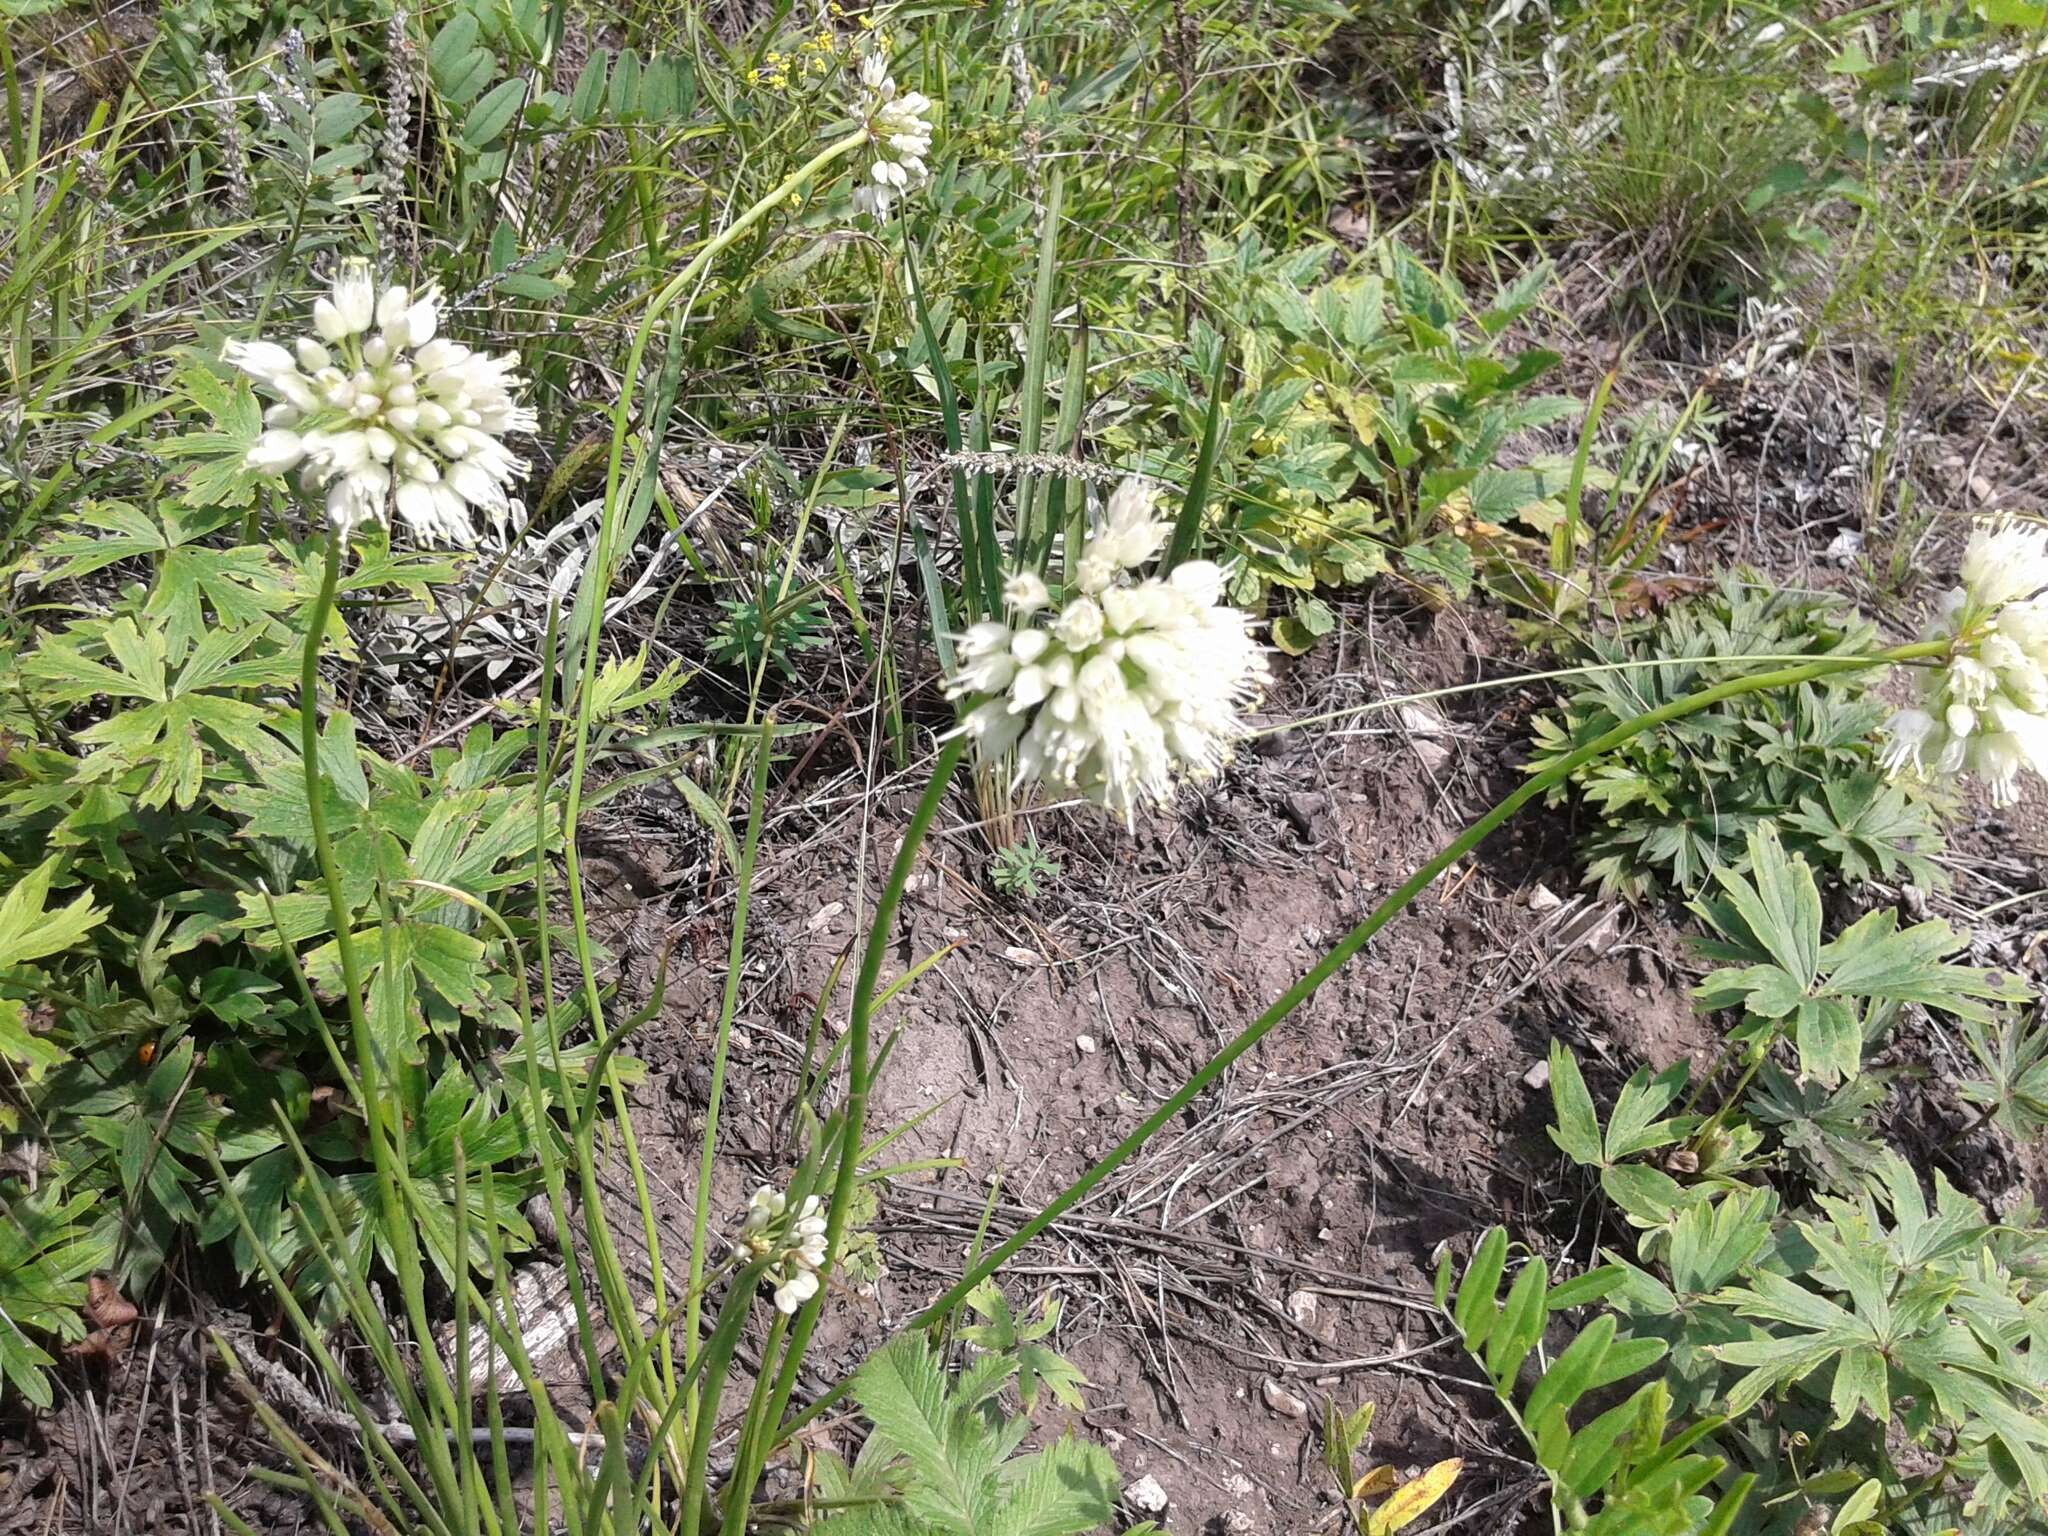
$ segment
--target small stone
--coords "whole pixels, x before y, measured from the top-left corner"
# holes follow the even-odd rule
[[[1528,910],[1535,914],[1544,914],[1558,909],[1564,904],[1563,899],[1545,885],[1538,883],[1529,893],[1526,903]]]
[[[1077,1050],[1084,1055],[1094,1054],[1098,1047],[1095,1039],[1092,1035],[1082,1034],[1076,1037],[1074,1042]]]
[[[1522,1081],[1525,1087],[1533,1091],[1542,1091],[1550,1085],[1550,1065],[1548,1059],[1540,1059],[1530,1066],[1523,1076]]]
[[[533,1231],[537,1242],[545,1248],[559,1248],[559,1231],[546,1192],[541,1192],[531,1197],[522,1208],[522,1212]]]
[[[1432,710],[1417,704],[1403,704],[1396,712],[1401,725],[1409,733],[1409,744],[1427,771],[1434,773],[1444,768],[1452,757],[1451,748],[1443,739],[1447,733],[1447,726],[1443,719]]]
[[[1824,552],[1824,558],[1835,565],[1847,567],[1853,564],[1864,548],[1864,539],[1861,533],[1852,529],[1845,529],[1837,533]]]
[[[1126,1487],[1123,1497],[1125,1503],[1133,1510],[1142,1515],[1155,1517],[1164,1513],[1169,1503],[1168,1495],[1155,1476],[1149,1474]]]
[[[1605,955],[1619,942],[1622,928],[1620,909],[1595,906],[1583,910],[1564,925],[1558,936],[1562,953],[1582,947],[1595,956]]]
[[[1968,489],[1972,498],[1980,502],[1989,502],[1995,494],[1994,488],[1988,478],[1981,474],[1970,476],[1968,483]]]
[[[1250,1536],[1258,1528],[1250,1515],[1241,1510],[1230,1510],[1221,1515],[1221,1529],[1230,1536]]]
[[[832,920],[846,910],[843,902],[834,901],[821,908],[808,919],[806,924],[808,931],[815,933],[827,926]]]
[[[1036,967],[1044,963],[1041,956],[1035,951],[1025,947],[1012,945],[1004,948],[1003,955],[1007,961],[1020,969]]]
[[[1314,1293],[1306,1290],[1296,1290],[1288,1295],[1284,1304],[1286,1313],[1296,1324],[1305,1329],[1313,1330],[1316,1320],[1319,1301]]]
[[[1262,1395],[1267,1406],[1273,1411],[1285,1417],[1304,1421],[1308,1415],[1308,1405],[1305,1400],[1291,1393],[1269,1378],[1262,1381]]]
[[[1233,1473],[1222,1481],[1222,1487],[1225,1492],[1236,1498],[1248,1498],[1257,1492],[1257,1485],[1242,1473]]]

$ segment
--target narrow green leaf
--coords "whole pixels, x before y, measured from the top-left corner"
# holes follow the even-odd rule
[[[1209,494],[1209,488],[1223,439],[1229,351],[1228,344],[1218,347],[1214,367],[1209,383],[1209,399],[1201,441],[1194,468],[1170,537],[1161,571],[1166,572],[1197,552]]]
[[[1488,1336],[1499,1314],[1496,1295],[1505,1264],[1508,1242],[1506,1228],[1496,1226],[1484,1234],[1459,1286],[1453,1316],[1467,1350],[1476,1355]]]
[[[1525,1416],[1534,1420],[1553,1407],[1567,1411],[1592,1384],[1613,1342],[1618,1324],[1614,1314],[1602,1312],[1564,1350],[1536,1384],[1525,1404]]]

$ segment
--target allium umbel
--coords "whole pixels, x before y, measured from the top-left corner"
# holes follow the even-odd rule
[[[820,1273],[826,1261],[827,1221],[817,1197],[808,1195],[790,1221],[786,1195],[764,1184],[751,1195],[744,1225],[746,1244],[758,1255],[776,1257],[769,1272],[776,1308],[785,1314],[792,1314],[820,1289]]]
[[[986,762],[1014,753],[1015,780],[1036,779],[1099,804],[1129,823],[1140,803],[1165,804],[1179,779],[1206,779],[1219,770],[1248,731],[1241,712],[1261,697],[1268,674],[1265,652],[1253,639],[1247,614],[1222,602],[1223,571],[1210,561],[1184,561],[1167,578],[1130,576],[1163,548],[1169,529],[1154,516],[1151,494],[1137,481],[1126,481],[1114,494],[1075,564],[1074,590],[1056,614],[1044,581],[1029,571],[1013,576],[1004,591],[1008,620],[977,623],[961,640],[949,698],[982,697],[960,724]]]
[[[289,348],[271,341],[229,342],[223,356],[276,399],[263,415],[267,429],[247,455],[248,466],[276,475],[296,470],[307,493],[325,492],[329,522],[346,535],[366,521],[383,521],[390,501],[409,526],[430,542],[468,545],[475,541],[474,511],[501,528],[511,507],[507,486],[528,467],[503,445],[505,435],[536,429],[536,413],[516,399],[523,387],[514,353],[489,356],[437,335],[443,303],[437,286],[415,292],[393,285],[378,293],[365,260],[346,261],[329,294],[313,305],[314,337],[302,337]]]
[[[1922,673],[1920,704],[1897,712],[1888,724],[1881,762],[1894,775],[1903,770],[1948,776],[1966,771],[1983,779],[1995,804],[2011,803],[2022,768],[2048,779],[2048,596],[2048,529],[2007,520],[1979,522],[1972,534],[1962,566],[1962,584],[1943,597],[1936,635],[1951,644],[1947,661]]]
[[[900,95],[880,53],[869,53],[860,60],[854,110],[872,142],[872,156],[864,175],[858,173],[853,198],[855,211],[886,219],[898,198],[921,186],[929,177],[925,161],[932,145],[931,100],[915,90]]]

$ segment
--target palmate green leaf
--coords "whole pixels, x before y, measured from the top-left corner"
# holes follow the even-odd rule
[[[1552,1038],[1549,1055],[1550,1087],[1556,1123],[1547,1129],[1551,1139],[1565,1154],[1582,1167],[1600,1167],[1606,1160],[1605,1144],[1597,1113],[1573,1053],[1559,1040]]]
[[[1969,939],[1938,919],[1898,931],[1896,913],[1887,907],[1866,915],[1823,949],[1822,962],[1827,972],[1826,991],[1840,997],[1916,1003],[1970,1020],[1989,1017],[1983,1001],[2025,1001],[2032,994],[2022,981],[2011,975],[1946,962],[1945,957],[1965,949]]]
[[[39,584],[46,585],[92,573],[120,560],[162,554],[177,542],[157,520],[126,502],[88,501],[74,508],[72,515],[94,531],[58,535],[45,542],[38,551],[40,557],[57,563],[40,577]]]
[[[1606,1136],[1606,1156],[1610,1162],[1617,1162],[1680,1141],[1697,1123],[1697,1116],[1662,1117],[1664,1111],[1679,1099],[1688,1084],[1689,1067],[1681,1062],[1653,1076],[1647,1067],[1638,1068],[1623,1086],[1611,1115]]]
[[[1896,1264],[1911,1271],[1953,1256],[1976,1253],[1993,1229],[1976,1201],[1956,1190],[1938,1168],[1932,1173],[1936,1198],[1933,1212],[1927,1208],[1917,1170],[1896,1152],[1887,1151],[1880,1165],[1884,1194],[1892,1216],[1892,1226],[1885,1242]],[[1844,1208],[1838,1203],[1823,1203],[1836,1212]],[[1867,1224],[1878,1227],[1873,1213]]]
[[[1884,1016],[1877,1010],[1911,1002],[1971,1020],[1988,1017],[1987,1002],[2018,1000],[2028,993],[2017,977],[1949,962],[1968,942],[1942,921],[1929,921],[1901,931],[1890,908],[1870,912],[1833,940],[1821,945],[1817,888],[1803,858],[1786,855],[1774,831],[1762,824],[1750,832],[1751,873],[1717,870],[1722,900],[1695,902],[1692,909],[1723,933],[1727,942],[1699,946],[1717,958],[1753,962],[1713,971],[1694,991],[1708,1008],[1739,1006],[1756,1019],[1782,1022],[1797,1047],[1802,1074],[1828,1084],[1857,1075],[1867,1039]]]
[[[256,545],[230,549],[182,548],[166,553],[144,611],[146,615],[163,622],[169,659],[176,663],[214,625],[237,629],[253,626],[291,605],[293,600],[267,549]]]
[[[1986,1075],[1985,1079],[1964,1081],[1960,1090],[1965,1100],[1991,1110],[1993,1121],[2022,1143],[2048,1129],[2048,1018],[2037,1013],[2030,1018],[2004,1010],[1990,1020],[1966,1018],[1961,1026],[1965,1044]]]
[[[1748,843],[1750,869],[1747,876],[1724,869],[1715,874],[1730,905],[1738,912],[1751,932],[1801,993],[1811,986],[1818,972],[1822,943],[1822,912],[1817,884],[1804,858],[1788,855],[1774,826],[1763,822],[1750,831]]]
[[[2048,1415],[2041,1414],[2037,1399],[2029,1411],[2016,1407],[2008,1393],[2013,1373],[1994,1357],[1966,1339],[1961,1330],[1946,1329],[1894,1346],[1893,1360],[1932,1396],[1943,1416],[1953,1423],[1975,1427],[1977,1438],[1992,1441],[2018,1475],[2019,1482],[2037,1506],[2048,1505]],[[2013,1491],[2009,1480],[2000,1475],[1995,1460],[1986,1479],[2007,1496]],[[1984,1498],[1987,1486],[1980,1481],[1977,1493]]]
[[[1928,889],[1941,883],[1945,877],[1926,851],[1941,846],[1940,823],[1929,806],[1878,774],[1866,773],[1824,783],[1820,797],[1808,796],[1783,820],[1787,829],[1832,855],[1844,879],[1855,884],[1874,879],[1904,879]]]
[[[1736,1278],[1771,1245],[1778,1202],[1777,1192],[1762,1186],[1734,1189],[1719,1200],[1698,1202],[1680,1214],[1672,1227],[1665,1259],[1673,1290],[1689,1298],[1708,1295]]]
[[[186,810],[196,801],[211,745],[260,759],[276,752],[264,709],[237,696],[235,691],[285,683],[295,674],[295,663],[278,653],[248,654],[261,638],[254,631],[217,628],[203,633],[180,665],[171,661],[164,631],[154,626],[144,629],[125,616],[109,624],[78,625],[48,636],[22,666],[26,675],[46,686],[54,699],[82,702],[104,696],[138,702],[77,733],[77,741],[94,749],[81,761],[76,777],[88,781],[144,771],[134,799],[142,810],[170,804]],[[111,668],[87,654],[89,648],[102,649],[114,664]]]
[[[79,894],[68,904],[54,911],[48,910],[48,893],[63,861],[55,855],[20,877],[0,900],[0,970],[66,952],[81,943],[106,917],[106,908],[94,906],[91,891]]]
[[[1827,1083],[1855,1077],[1860,1068],[1865,1038],[1859,1013],[1840,998],[1819,998],[1800,1002],[1790,1023],[1802,1075]]]
[[[97,1191],[88,1190],[66,1197],[56,1184],[46,1184],[39,1192],[12,1192],[5,1219],[0,1221],[0,1387],[10,1387],[35,1408],[49,1409],[54,1398],[46,1370],[56,1362],[36,1341],[36,1334],[67,1341],[83,1337],[86,1330],[80,1310],[86,1302],[85,1276],[107,1264],[109,1240],[91,1231],[84,1219],[102,1201]]]
[[[262,429],[261,409],[247,380],[226,381],[195,359],[179,370],[178,381],[182,394],[212,420],[212,428],[173,437],[156,445],[164,459],[190,464],[182,492],[184,501],[192,507],[240,508],[248,506],[266,477],[247,466],[246,455]]]

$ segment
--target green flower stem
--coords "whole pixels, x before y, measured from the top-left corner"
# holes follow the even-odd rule
[[[772,714],[761,723],[755,754],[746,834],[735,876],[735,904],[731,927],[728,967],[716,1035],[693,1213],[688,1287],[682,1335],[685,1366],[694,1365],[700,1346],[699,1329],[709,1231],[715,1153],[733,1022],[737,1011],[753,875],[762,824],[775,723]],[[697,1405],[704,1388],[692,1390],[685,1416],[686,1436],[698,1433]]]
[[[354,942],[353,921],[324,809],[325,780],[321,769],[318,698],[321,643],[334,608],[346,538],[338,527],[330,527],[320,585],[310,609],[300,677],[300,742],[309,820],[319,872],[328,897],[357,1067],[361,1103],[379,1195],[381,1222],[398,1272],[399,1288],[416,1339],[424,1343],[434,1337],[424,1309],[424,1286],[412,1213],[402,1188],[408,1173],[402,1151],[402,1113],[389,1098],[366,1011],[362,970]],[[433,1348],[423,1348],[425,1382],[444,1423],[456,1420],[453,1392]],[[426,1448],[430,1467],[445,1486],[453,1486],[453,1468],[439,1446]],[[389,918],[383,924],[385,942],[389,943]]]
[[[1838,673],[1945,655],[1947,641],[1913,643],[1868,656],[1827,658],[1729,681],[1700,690],[1616,726],[1518,787],[1424,864],[1265,1011],[1196,1072],[1114,1148],[976,1264],[952,1287],[905,1325],[904,1330],[921,1327],[949,1313],[984,1279],[1081,1201],[1311,996],[1428,886],[1522,809],[1580,769],[1642,733],[1746,694],[1796,686]],[[850,1382],[843,1380],[783,1426],[777,1439],[784,1440],[841,1400]],[[886,911],[878,910],[869,951],[885,940]],[[899,867],[915,849],[907,836]],[[942,760],[941,769],[950,774],[951,764]]]
[[[625,510],[620,487],[637,383],[656,323],[703,274],[721,252],[823,170],[867,141],[864,128],[830,144],[733,220],[651,298],[625,359],[619,400],[614,407],[603,516],[585,579],[588,599],[573,732],[570,776],[564,811],[564,860],[574,948],[589,1025],[602,1038],[603,1008],[588,929],[576,836],[588,763],[594,683],[598,671],[604,595],[610,583],[614,551]],[[626,1110],[623,1087],[614,1068],[605,1072],[643,1224],[643,1238],[653,1282],[656,1312],[664,1311],[663,1263],[654,1209]],[[645,1340],[607,1224],[594,1219],[587,1223],[599,1285],[615,1330]],[[584,1209],[595,1214],[603,1208],[593,1158],[581,1157]],[[664,1341],[664,1386],[673,1391],[676,1380]]]
[[[862,1152],[873,1064],[870,1052],[872,1017],[881,967],[889,946],[894,915],[943,796],[969,743],[964,734],[956,734],[944,745],[905,833],[887,881],[877,900],[851,1002],[847,1047],[849,1088],[839,1130],[838,1163],[827,1216],[825,1277],[832,1273],[841,1254],[847,1214],[857,1182],[857,1171]],[[800,1365],[827,1294],[823,1285],[796,1315],[765,1423],[779,1423],[793,1393]],[[770,1442],[780,1444],[786,1432]]]

